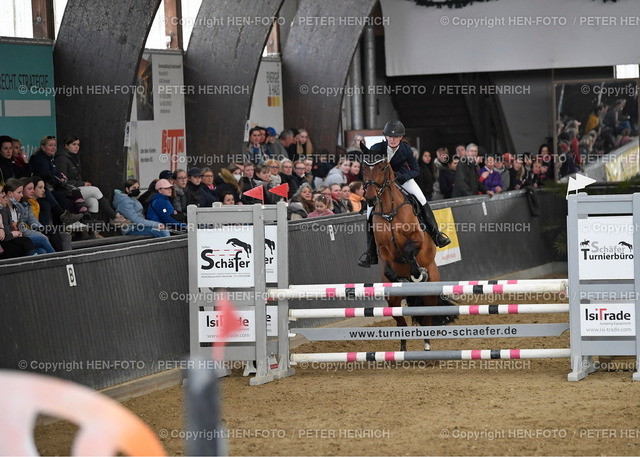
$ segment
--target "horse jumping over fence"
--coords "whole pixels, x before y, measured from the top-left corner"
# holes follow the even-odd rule
[[[375,240],[383,266],[382,282],[395,282],[412,281],[417,282],[440,281],[440,275],[435,261],[436,247],[430,235],[423,231],[413,205],[408,196],[401,192],[395,182],[395,173],[385,158],[372,163],[365,163],[363,168],[364,178],[365,197],[369,205],[373,207],[372,220]],[[395,296],[386,298],[390,307],[400,306],[405,297],[409,306],[423,306],[452,305],[447,300],[437,296],[416,296],[402,297]],[[454,321],[456,316],[413,316],[414,325],[444,325]],[[393,316],[398,326],[406,326],[407,322],[404,316]],[[430,350],[430,340],[425,339],[424,350]],[[406,351],[406,340],[401,340],[401,351]]]

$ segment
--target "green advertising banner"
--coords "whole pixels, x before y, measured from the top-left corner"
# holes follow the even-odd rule
[[[56,134],[55,103],[55,92],[53,62],[53,43],[9,42],[0,42],[0,60],[3,64],[0,68],[0,135],[8,135],[21,140],[24,150],[28,157],[39,148],[40,137]]]

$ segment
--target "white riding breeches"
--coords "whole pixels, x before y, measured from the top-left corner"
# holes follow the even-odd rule
[[[415,179],[411,179],[398,186],[402,187],[406,191],[411,194],[415,196],[422,206],[423,206],[428,202],[424,195],[422,191],[418,185],[414,180]],[[372,211],[373,207],[367,205],[367,219],[369,218]]]

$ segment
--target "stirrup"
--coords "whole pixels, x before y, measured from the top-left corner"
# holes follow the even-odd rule
[[[361,255],[358,262],[358,266],[365,268],[369,268],[371,265],[375,265],[378,264],[378,259],[377,255],[373,255],[369,252],[367,251]]]
[[[439,231],[433,236],[434,242],[438,248],[441,248],[446,246],[450,244],[451,242],[450,238],[445,234]]]

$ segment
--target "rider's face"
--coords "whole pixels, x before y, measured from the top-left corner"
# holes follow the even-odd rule
[[[394,148],[398,146],[400,143],[403,137],[391,137],[387,136],[385,137],[390,147]]]

